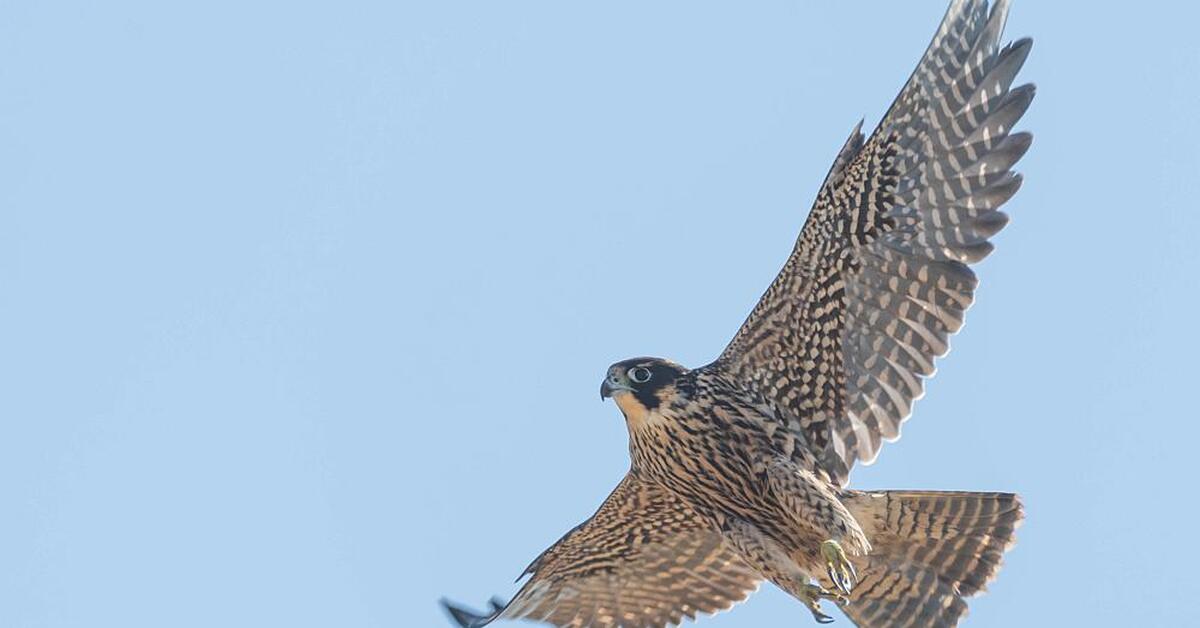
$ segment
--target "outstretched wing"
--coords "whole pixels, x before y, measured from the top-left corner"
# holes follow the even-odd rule
[[[788,261],[723,354],[709,368],[720,370],[766,398],[792,430],[801,435],[833,479],[844,484],[855,461],[873,462],[883,441],[899,438],[900,425],[923,392],[923,379],[934,374],[934,359],[948,352],[948,337],[959,330],[978,283],[968,265],[983,259],[993,248],[987,240],[1005,225],[1008,217],[997,209],[1015,193],[1022,179],[1010,170],[1031,144],[1030,134],[1010,132],[1035,95],[1032,84],[1009,89],[1032,45],[1028,38],[999,47],[1009,2],[1000,0],[989,13],[986,0],[955,0],[917,68],[868,141],[855,129],[831,169]]]
[[[448,611],[461,626],[475,628],[497,619],[529,619],[561,626],[661,626],[680,623],[683,618],[724,610],[745,599],[758,586],[759,576],[727,546],[721,536],[704,525],[685,504],[665,490],[627,475],[594,515],[550,547],[526,569],[531,577],[506,607],[494,602],[490,615],[478,615],[443,600]]]

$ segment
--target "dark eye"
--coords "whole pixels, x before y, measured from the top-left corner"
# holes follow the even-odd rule
[[[643,383],[648,382],[651,378],[652,374],[650,370],[644,367],[636,367],[628,370],[628,375],[631,380],[636,383]]]

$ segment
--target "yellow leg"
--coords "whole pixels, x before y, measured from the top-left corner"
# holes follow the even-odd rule
[[[820,553],[826,564],[827,573],[837,589],[848,595],[852,588],[857,582],[857,574],[855,569],[839,543],[833,540],[825,540],[820,547]]]

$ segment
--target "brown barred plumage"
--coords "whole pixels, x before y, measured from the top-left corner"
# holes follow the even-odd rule
[[[1008,222],[998,207],[1018,190],[1021,178],[1009,170],[1030,146],[1031,135],[1010,132],[1033,98],[1032,85],[1008,89],[1032,46],[1027,38],[1001,49],[999,43],[1009,3],[1001,0],[990,13],[985,2],[959,1],[952,5],[915,73],[867,142],[855,129],[828,176],[789,260],[714,367],[725,371],[772,402],[790,428],[801,433],[828,472],[843,485],[855,461],[873,462],[883,441],[899,438],[900,425],[923,392],[923,379],[934,373],[934,359],[949,351],[948,337],[960,329],[978,283],[968,265],[985,257],[993,247],[987,240]]]
[[[854,463],[873,461],[884,441],[898,438],[903,423],[972,302],[977,280],[969,267],[992,251],[989,240],[1008,220],[998,209],[1021,185],[1011,168],[1029,147],[1031,137],[1011,130],[1033,99],[1033,86],[1010,87],[1030,49],[1029,39],[999,47],[1009,1],[955,0],[912,76],[869,139],[856,127],[836,158],[789,259],[725,351],[714,363],[692,370],[662,359],[637,358],[612,365],[600,392],[618,403],[630,432],[631,470],[596,514],[543,553],[526,571],[529,579],[509,604],[494,602],[488,615],[445,604],[458,624],[477,628],[499,618],[541,620],[557,626],[659,627],[727,608],[743,599],[765,578],[801,600],[821,622],[820,599],[839,600],[849,618],[862,627],[955,626],[967,611],[964,598],[980,592],[995,574],[1023,513],[1013,494],[894,491],[862,492],[845,488]]]
[[[495,608],[493,616],[544,621],[560,626],[585,625],[661,626],[680,623],[683,617],[694,618],[697,613],[712,613],[733,606],[756,589],[760,580],[756,572],[728,547],[723,538],[698,518],[678,497],[656,485],[639,480],[632,473],[622,481],[593,517],[566,535],[527,567],[526,573],[535,574],[507,607]],[[460,609],[450,607],[462,624],[478,620]]]
[[[1021,522],[1022,509],[1019,497],[1008,493],[941,492],[932,491],[891,491],[854,494],[844,502],[879,548],[869,555],[854,558],[860,578],[844,611],[860,627],[913,628],[955,626],[968,610],[964,598],[981,592],[999,569],[1002,555],[1013,544],[1015,531]]]

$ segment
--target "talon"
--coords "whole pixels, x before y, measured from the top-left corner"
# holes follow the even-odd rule
[[[838,575],[835,570],[833,562],[827,562],[826,569],[827,567],[827,574],[829,578],[834,584],[840,588],[841,583]]]
[[[854,567],[847,557],[840,544],[833,540],[827,540],[820,545],[820,553],[826,564],[827,574],[837,589],[846,594],[850,593],[852,588],[857,582],[857,574]]]
[[[829,591],[818,585],[812,584],[807,584],[801,592],[801,599],[813,615],[814,619],[817,623],[824,624],[832,623],[834,618],[826,614],[821,610],[820,603],[821,599],[829,599],[841,606],[849,602],[846,597],[834,592]]]

